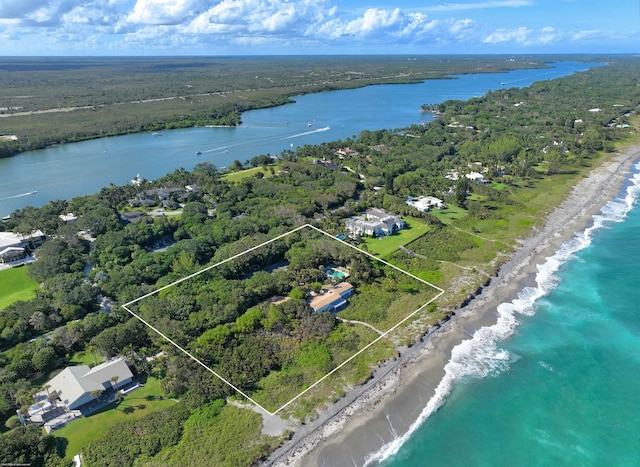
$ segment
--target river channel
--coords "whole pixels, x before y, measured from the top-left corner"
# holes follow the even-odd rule
[[[570,62],[558,62],[545,69],[520,70],[504,73],[456,75],[452,79],[430,80],[415,84],[369,86],[364,88],[298,96],[294,103],[272,108],[250,111],[242,114],[242,125],[232,128],[204,127],[165,131],[158,135],[144,133],[105,138],[51,147],[0,160],[0,217],[29,205],[40,206],[55,199],[67,199],[96,192],[103,186],[125,184],[138,174],[147,179],[157,178],[180,167],[191,170],[199,162],[210,162],[219,167],[229,166],[234,160],[245,161],[261,154],[277,154],[304,144],[317,144],[357,136],[362,130],[397,129],[432,120],[432,115],[419,112],[422,104],[433,104],[452,99],[464,100],[484,95],[487,91],[507,87],[524,87],[534,82],[566,76],[601,64]]]

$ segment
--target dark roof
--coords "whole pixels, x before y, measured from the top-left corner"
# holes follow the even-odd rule
[[[141,211],[128,211],[130,212],[125,212],[120,214],[121,219],[125,222],[128,223],[132,223],[139,222],[145,214]]]

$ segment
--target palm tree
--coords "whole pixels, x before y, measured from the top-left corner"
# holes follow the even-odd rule
[[[97,359],[96,352],[97,350],[95,345],[91,343],[86,346],[85,350],[87,353],[91,353],[93,355],[95,364],[97,367]]]
[[[102,392],[101,390],[97,389],[92,391],[91,392],[90,394],[94,399],[99,397]]]
[[[54,390],[49,394],[48,395],[49,400],[54,404],[54,407],[57,407],[57,401],[59,397],[58,393]]]
[[[118,382],[119,376],[115,375],[110,378],[111,383],[115,390],[117,380]]]

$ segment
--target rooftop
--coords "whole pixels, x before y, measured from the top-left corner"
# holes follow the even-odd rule
[[[322,294],[315,297],[310,301],[309,305],[315,310],[319,310],[341,298],[340,294],[352,289],[353,287],[350,283],[342,282],[338,284],[324,289]]]

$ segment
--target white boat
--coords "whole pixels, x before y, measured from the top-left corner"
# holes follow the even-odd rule
[[[132,185],[136,186],[140,186],[142,184],[143,180],[143,178],[141,178],[140,174],[137,174],[131,181]]]
[[[153,131],[152,136],[162,136],[162,133],[158,132],[154,132]]]

